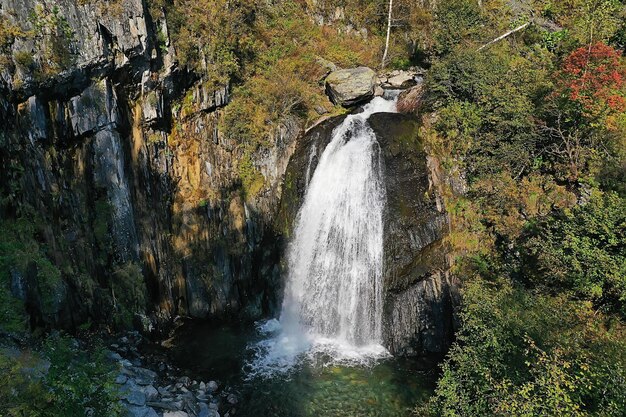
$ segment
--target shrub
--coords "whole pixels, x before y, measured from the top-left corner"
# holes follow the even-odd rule
[[[433,110],[437,110],[439,119],[435,126],[438,133],[451,142],[449,147],[457,158],[462,159],[471,179],[484,174],[493,174],[504,170],[518,176],[531,170],[533,161],[538,154],[537,143],[540,134],[535,115],[548,92],[549,82],[545,67],[550,65],[549,57],[538,51],[521,56],[514,54],[514,47],[501,43],[481,52],[460,47],[446,57],[434,63],[426,79],[426,85],[430,94],[426,104]]]
[[[147,290],[141,267],[132,261],[118,267],[114,272],[112,278],[112,292],[116,316],[114,319],[117,325],[124,327],[132,327],[134,315],[139,313],[144,314],[147,303]]]
[[[573,291],[576,296],[593,301],[596,305],[610,310],[620,312],[626,318],[626,200],[611,192],[604,193],[594,192],[587,203],[562,212],[534,227],[521,248],[524,254],[524,269],[532,284],[550,289],[564,289]]]
[[[30,221],[22,219],[14,221],[4,220],[0,225],[0,295],[7,303],[3,309],[6,315],[4,325],[7,329],[16,330],[24,328],[25,316],[23,303],[13,298],[9,291],[12,273],[35,280],[34,285],[37,290],[37,294],[30,294],[32,302],[37,302],[44,319],[48,319],[58,312],[64,297],[65,285],[61,278],[61,272],[50,260],[35,238],[35,224]]]
[[[44,343],[43,352],[25,352],[14,354],[8,351],[0,351],[0,415],[11,417],[86,417],[95,415],[102,417],[117,417],[123,415],[119,403],[118,388],[114,383],[115,369],[106,357],[104,349],[98,344],[86,349],[81,347],[77,341],[64,336],[50,336]]]
[[[74,63],[76,58],[73,48],[73,43],[74,33],[66,18],[62,15],[58,6],[54,6],[50,10],[38,3],[35,8],[31,13],[30,19],[34,27],[34,38],[43,52],[43,58],[41,64],[41,71],[38,75],[42,77],[52,76],[69,68]]]
[[[34,60],[33,56],[30,52],[26,51],[19,51],[14,54],[14,59],[15,63],[23,69],[29,71],[33,69],[34,64]]]
[[[594,415],[619,416],[626,405],[626,330],[619,324],[611,324],[584,304],[569,301],[565,298],[535,295],[504,280],[493,283],[477,280],[465,284],[464,305],[461,315],[463,325],[443,367],[443,373],[427,413],[434,416],[571,416]]]

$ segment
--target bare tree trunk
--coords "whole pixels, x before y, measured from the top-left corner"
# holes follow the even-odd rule
[[[387,57],[390,39],[390,32],[391,30],[392,16],[393,0],[389,0],[389,1],[388,24],[387,29],[386,41],[384,53],[383,55],[381,67],[384,68],[385,66],[385,62]]]
[[[479,51],[503,39],[511,35],[512,34],[517,32],[525,28],[530,25],[531,21],[524,24],[504,34],[485,44],[476,50]]]

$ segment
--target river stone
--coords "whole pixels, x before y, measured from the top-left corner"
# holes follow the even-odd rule
[[[164,411],[163,417],[189,417],[188,413],[187,413],[183,411],[166,411],[165,413]]]
[[[199,403],[199,412],[197,416],[198,417],[208,417],[211,415],[211,411],[207,405],[208,404],[203,403]]]
[[[143,416],[146,417],[159,417],[158,413],[152,408],[149,407],[147,413]]]
[[[157,390],[154,386],[150,385],[148,385],[140,388],[140,389],[146,396],[147,401],[151,401],[157,398],[159,394]]]
[[[207,391],[212,392],[213,392],[217,391],[218,387],[218,386],[217,382],[213,381],[209,381],[206,385]]]
[[[181,409],[182,407],[182,403],[175,403],[171,402],[170,403],[171,399],[163,399],[160,401],[155,401],[147,402],[146,404],[152,407],[171,411],[177,411]]]
[[[231,393],[227,397],[227,402],[232,405],[238,404],[237,403],[238,401],[237,396]]]
[[[126,383],[128,379],[128,378],[126,375],[120,374],[116,377],[115,382],[117,384],[122,385]]]
[[[135,380],[138,385],[150,385],[156,380],[157,376],[155,372],[145,368],[138,367],[134,367],[131,369],[135,376]]]
[[[196,415],[200,412],[199,406],[196,402],[194,397],[187,397],[183,399],[183,408],[187,411],[191,413],[192,415]]]
[[[145,405],[146,401],[146,395],[141,391],[135,390],[131,390],[126,396],[126,400],[131,404],[141,406]]]
[[[135,406],[129,405],[131,406],[127,406],[129,417],[158,417],[157,413],[153,408],[144,406]]]
[[[331,72],[326,79],[326,91],[333,103],[348,107],[364,102],[370,99],[374,96],[374,92],[376,80],[376,73],[371,69],[367,67],[356,67],[358,68],[345,69]]]

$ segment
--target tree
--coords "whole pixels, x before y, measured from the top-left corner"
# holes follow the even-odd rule
[[[388,52],[390,39],[391,29],[392,20],[393,0],[389,0],[389,6],[386,37],[385,48],[382,60],[381,67],[384,68]]]
[[[560,70],[555,74],[555,89],[546,107],[546,123],[541,127],[550,142],[546,147],[546,152],[555,159],[556,167],[562,164],[566,166],[568,180],[572,182],[578,181],[582,170],[592,174],[591,165],[600,153],[610,156],[612,147],[621,134],[626,117],[626,67],[620,53],[606,44],[599,42],[592,45],[576,49],[565,58]]]
[[[561,24],[571,30],[572,37],[580,44],[585,45],[590,45],[596,42],[608,40],[616,31],[621,23],[620,11],[623,11],[624,7],[623,3],[619,0],[562,0],[549,2],[546,8],[550,15]]]
[[[582,47],[575,50],[565,59],[561,70],[558,76],[557,92],[562,98],[569,99],[574,104],[579,106],[583,116],[589,119],[602,119],[612,114],[626,111],[626,69],[620,52],[601,42],[598,42],[588,47]]]
[[[593,301],[597,306],[620,312],[626,317],[626,200],[611,192],[607,193],[594,192],[587,203],[562,212],[535,227],[522,245],[524,275],[535,285],[562,290],[573,291],[576,296]]]

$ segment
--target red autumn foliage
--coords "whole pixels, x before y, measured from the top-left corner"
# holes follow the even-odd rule
[[[582,47],[575,50],[565,59],[559,75],[560,82],[557,89],[562,97],[566,97],[570,100],[581,105],[585,114],[592,117],[612,112],[626,112],[626,68],[620,52],[601,42],[589,46]]]

